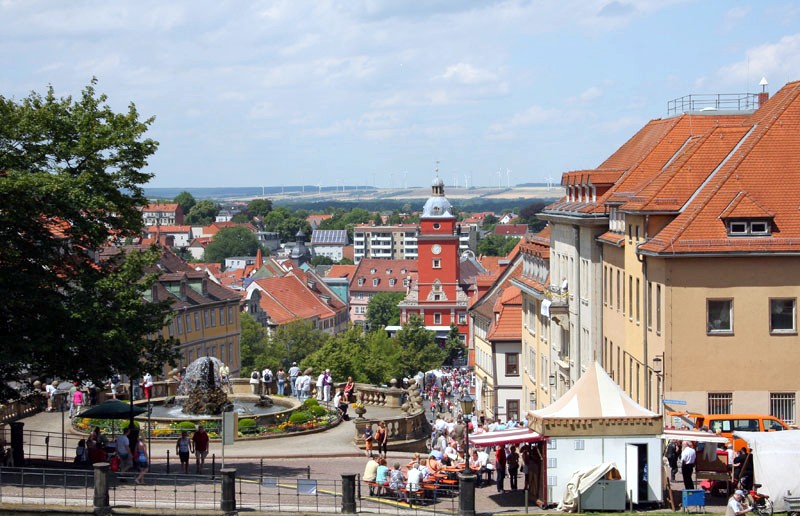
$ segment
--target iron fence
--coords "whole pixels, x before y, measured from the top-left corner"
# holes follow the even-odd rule
[[[108,503],[113,508],[188,510],[219,510],[223,497],[223,476],[164,474],[147,473],[142,484],[135,483],[137,472],[107,473]],[[236,477],[234,487],[237,509],[246,511],[341,513],[343,505],[343,480],[301,477],[252,475]],[[30,468],[0,468],[0,503],[84,507],[92,507],[95,499],[95,470],[81,470]],[[393,493],[370,494],[355,474],[355,511],[361,513],[388,514],[432,514],[453,515],[458,513],[459,493],[457,486],[431,486],[416,493],[407,493],[408,502],[401,500]]]
[[[0,468],[0,502],[21,504],[25,503],[38,504],[91,507],[93,503],[93,472],[89,471],[62,469],[18,468]]]

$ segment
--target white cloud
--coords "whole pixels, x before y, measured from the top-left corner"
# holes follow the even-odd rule
[[[739,86],[746,83],[751,91],[755,91],[756,86],[762,76],[766,77],[776,90],[787,80],[793,80],[800,77],[800,33],[785,36],[775,43],[767,43],[747,50],[745,59],[720,68],[715,75],[716,81],[727,86]],[[710,81],[705,78],[699,78],[698,84],[705,84]]]
[[[470,64],[464,62],[448,66],[444,73],[440,77],[446,80],[451,80],[463,84],[482,84],[497,81],[497,75],[487,70],[480,69],[475,67]]]

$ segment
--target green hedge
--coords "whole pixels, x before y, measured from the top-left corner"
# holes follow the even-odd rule
[[[252,428],[256,426],[256,420],[252,418],[245,418],[239,420],[239,428]]]
[[[303,402],[302,407],[305,411],[306,410],[311,407],[318,406],[319,406],[319,401],[314,398],[308,398]]]

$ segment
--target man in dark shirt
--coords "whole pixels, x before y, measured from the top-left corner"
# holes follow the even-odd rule
[[[209,448],[209,438],[203,426],[201,424],[191,438],[194,445],[196,461],[197,473],[201,475],[203,468],[205,459],[208,454]]]

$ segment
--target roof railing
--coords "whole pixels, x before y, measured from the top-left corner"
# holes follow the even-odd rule
[[[755,111],[758,107],[758,94],[752,93],[736,93],[732,94],[696,94],[688,95],[669,101],[667,107],[669,117],[683,113],[711,112],[720,111]]]

